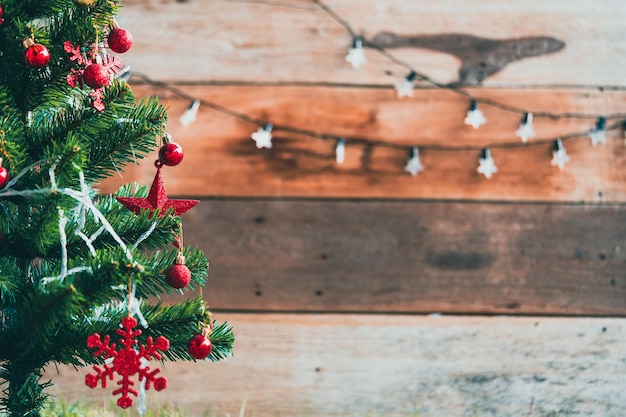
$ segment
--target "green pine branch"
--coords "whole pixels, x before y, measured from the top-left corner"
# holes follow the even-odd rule
[[[186,300],[180,303],[171,305],[152,305],[145,303],[141,305],[142,313],[149,324],[149,328],[144,328],[139,324],[137,328],[143,332],[137,339],[139,344],[145,344],[148,336],[154,339],[160,336],[164,336],[170,341],[170,348],[164,355],[165,360],[194,360],[187,351],[187,344],[193,335],[200,333],[202,325],[210,320],[210,316],[203,302],[200,298]],[[63,327],[59,332],[60,338],[54,339],[60,342],[54,346],[53,355],[53,360],[57,362],[79,366],[102,363],[102,358],[93,357],[93,351],[87,347],[85,342],[88,336],[97,332],[102,336],[109,335],[112,342],[116,342],[119,336],[115,333],[121,321],[128,313],[123,304],[109,304],[95,310],[92,315],[87,315],[76,320],[72,326]],[[228,323],[215,323],[210,337],[213,347],[208,360],[216,361],[230,356],[234,342],[234,336],[232,328]]]
[[[154,98],[140,100],[136,106],[131,106],[127,101],[124,105],[124,100],[129,100],[133,93],[125,82],[114,82],[111,87],[106,90],[105,99],[108,108],[100,114],[99,122],[108,125],[105,129],[99,124],[86,123],[81,129],[81,133],[89,139],[91,147],[88,164],[85,170],[88,181],[97,181],[117,173],[129,163],[136,163],[156,148],[160,136],[164,133],[167,120],[167,114],[165,108]]]
[[[174,264],[178,253],[178,248],[152,253],[147,253],[138,256],[138,261],[143,264],[146,268],[137,287],[137,292],[143,297],[155,296],[157,297],[164,293],[171,294],[175,290],[168,285],[165,279],[165,271]],[[183,252],[186,259],[185,264],[191,272],[191,283],[183,289],[186,292],[194,290],[198,286],[204,286],[208,271],[209,266],[208,261],[200,249],[191,247],[184,247]]]
[[[0,310],[6,306],[11,305],[15,302],[19,295],[20,287],[13,277],[19,276],[21,272],[16,263],[16,258],[0,257]]]
[[[40,411],[45,405],[49,397],[44,390],[52,385],[51,381],[41,382],[41,373],[36,371],[30,371],[27,369],[12,367],[11,372],[4,372],[5,379],[6,383],[0,403],[0,410],[3,408],[9,410],[9,417],[39,417]]]

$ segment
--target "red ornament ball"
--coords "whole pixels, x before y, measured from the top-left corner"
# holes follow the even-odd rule
[[[85,69],[83,73],[83,81],[90,87],[94,89],[98,89],[105,86],[109,86],[110,82],[109,69],[105,66],[101,64],[95,63],[90,63]]]
[[[178,144],[174,142],[170,142],[165,144],[160,148],[159,153],[159,160],[165,165],[170,166],[174,166],[179,164],[183,160],[184,154],[182,147]]]
[[[44,45],[38,44],[32,44],[26,49],[25,56],[25,60],[28,65],[33,68],[41,68],[47,65],[50,60],[50,54],[48,50]]]
[[[128,51],[131,47],[133,43],[133,38],[131,33],[127,30],[122,28],[116,27],[111,30],[108,36],[108,43],[109,47],[113,52],[120,53],[124,53]]]
[[[4,188],[4,187],[9,181],[9,174],[7,169],[3,167],[0,167],[0,189]]]
[[[189,342],[187,348],[190,355],[194,358],[200,360],[207,358],[210,354],[212,349],[212,345],[210,339],[201,334],[196,334],[198,335],[193,336]]]
[[[191,279],[191,272],[187,266],[183,264],[176,263],[167,269],[166,274],[166,281],[171,287],[176,288],[184,288],[190,283]]]

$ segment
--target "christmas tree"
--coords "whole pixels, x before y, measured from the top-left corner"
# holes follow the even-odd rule
[[[228,323],[214,323],[202,297],[182,297],[178,304],[159,303],[160,294],[203,286],[209,264],[200,249],[183,246],[181,214],[198,203],[190,200],[171,200],[166,195],[160,171],[179,164],[184,153],[166,132],[167,113],[155,97],[137,101],[124,78],[126,70],[119,56],[132,46],[132,36],[114,20],[120,9],[119,0],[0,0],[0,383],[3,387],[0,410],[13,417],[38,416],[47,398],[45,391],[53,382],[42,379],[42,369],[51,362],[77,366],[94,365],[85,374],[85,383],[91,387],[111,385],[119,406],[142,405],[143,390],[166,388],[166,379],[150,360],[218,360],[229,355],[235,338]],[[160,149],[153,186],[124,186],[114,196],[97,194],[97,182],[120,172],[128,163],[137,163],[155,149]]]

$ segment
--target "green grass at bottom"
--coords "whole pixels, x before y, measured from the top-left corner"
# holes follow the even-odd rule
[[[53,401],[50,401],[42,412],[41,417],[129,417],[140,416],[135,406],[125,410],[119,408],[114,401],[98,404],[81,401],[69,402],[63,399],[57,398]],[[143,417],[247,417],[245,400],[241,406],[239,411],[236,415],[216,412],[209,409],[201,415],[195,414],[193,416],[179,407],[174,406],[170,404],[158,405],[150,405],[146,413]],[[563,411],[557,411],[547,414],[547,417],[569,417],[573,415],[569,412]],[[419,417],[420,413],[416,410],[407,415],[407,417]],[[375,414],[367,414],[363,417],[384,417],[383,415]],[[6,414],[0,411],[0,417],[6,417]],[[609,414],[601,417],[613,417]],[[472,417],[480,417],[477,413]],[[307,417],[306,413],[301,417]],[[277,417],[281,414],[276,414]]]
[[[103,404],[99,406],[92,404],[86,404],[80,401],[71,403],[61,400],[57,400],[48,404],[42,413],[42,417],[126,417],[139,415],[134,407],[127,410],[120,409],[114,403],[108,404]],[[157,409],[149,409],[143,417],[192,417],[186,414],[181,410],[168,405],[165,405]]]
[[[89,403],[79,400],[70,402],[62,398],[56,398],[49,402],[41,413],[41,417],[129,417],[140,416],[135,405],[125,410],[118,407],[113,400],[109,402],[93,403]],[[226,413],[220,413],[213,411],[209,408],[201,415],[195,414],[193,415],[186,412],[181,408],[170,404],[156,405],[152,404],[148,405],[147,412],[141,417],[246,417],[246,404],[244,400],[237,415],[233,415]],[[0,412],[0,417],[7,417],[1,411]]]
[[[70,402],[58,398],[53,401],[49,401],[41,413],[41,417],[124,417],[139,416],[138,412],[134,406],[126,410],[119,408],[114,402],[106,403],[99,405],[93,403],[89,404],[79,400],[74,402]],[[155,407],[149,407],[146,413],[142,417],[192,417],[192,415],[184,412],[180,407],[175,407],[168,404]],[[207,411],[200,417],[222,417],[215,413]],[[0,411],[0,417],[7,417],[6,412]],[[244,417],[242,413],[241,417]]]

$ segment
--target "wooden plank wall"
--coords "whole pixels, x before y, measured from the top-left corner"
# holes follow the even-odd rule
[[[626,9],[620,0],[539,1],[449,0],[438,2],[315,0],[220,1],[126,0],[119,21],[135,35],[135,47],[123,57],[136,73],[130,81],[137,96],[159,95],[167,104],[171,120],[168,130],[187,152],[181,166],[163,170],[169,195],[200,197],[202,204],[184,216],[185,241],[202,247],[212,264],[205,296],[217,319],[234,322],[238,338],[235,357],[224,364],[206,366],[167,365],[177,380],[166,397],[198,413],[212,405],[222,412],[236,413],[245,398],[247,415],[349,415],[492,416],[626,415],[626,396],[621,389],[626,351],[622,335],[626,313],[626,162],[621,129],[609,130],[607,143],[593,146],[589,138],[569,135],[590,130],[598,116],[608,116],[608,127],[619,126],[625,117]],[[536,136],[524,146],[515,135],[521,115],[502,106],[556,114],[581,114],[586,117],[535,117]],[[408,66],[464,93],[417,82],[414,96],[398,99],[392,85],[408,73]],[[353,39],[342,22],[357,34],[386,48],[387,54],[366,47],[367,63],[356,71],[344,58]],[[146,160],[100,186],[106,193],[131,180],[149,185],[155,170]],[[275,124],[273,149],[257,149],[249,135],[259,127],[252,122]],[[462,122],[469,105],[468,95],[479,99],[488,123],[475,130]],[[489,146],[499,171],[489,180],[476,172],[481,147]],[[571,161],[561,170],[551,165],[553,140],[562,136]],[[410,147],[419,145],[424,171],[414,178],[403,170]],[[202,101],[196,122],[184,128],[178,119],[194,98]],[[464,317],[468,315],[600,316],[596,318]],[[335,163],[335,143],[338,136],[346,138],[345,163]],[[65,372],[58,379],[60,388],[77,375]],[[423,313],[455,314],[434,320]],[[207,392],[196,389],[207,378]]]

